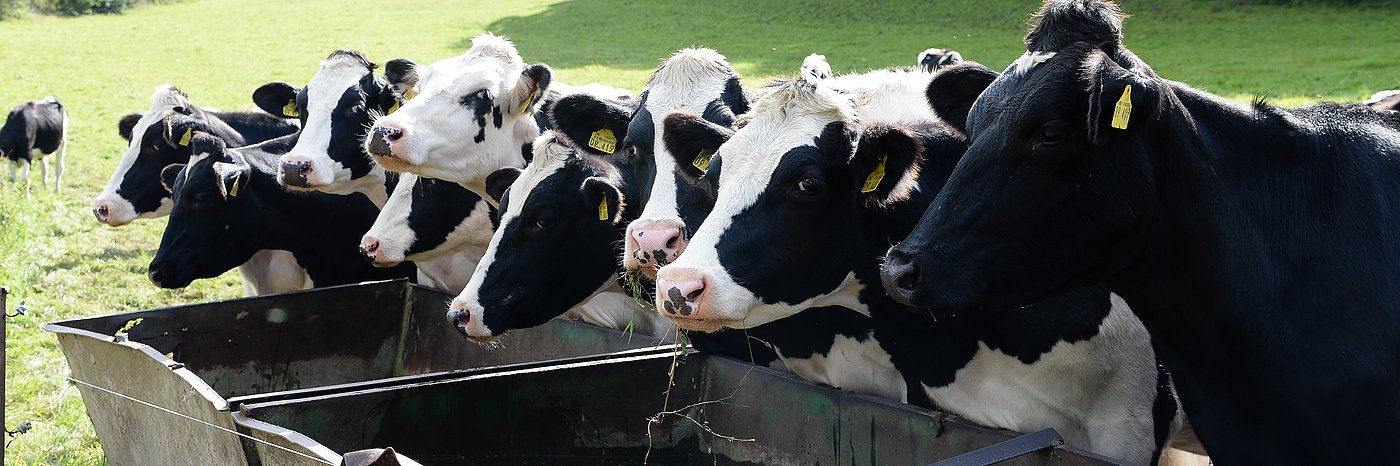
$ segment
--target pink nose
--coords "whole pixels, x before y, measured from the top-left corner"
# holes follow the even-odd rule
[[[376,238],[368,237],[364,237],[359,247],[359,251],[372,263],[377,261],[378,251],[381,242]]]
[[[106,204],[99,204],[93,208],[93,212],[97,219],[103,223],[109,223],[110,209]]]
[[[664,226],[651,228],[641,228],[633,230],[628,238],[634,258],[643,266],[662,267],[674,261],[684,250],[686,243],[680,228],[672,226]]]
[[[661,304],[658,308],[665,314],[675,315],[685,317],[699,317],[693,315],[700,307],[706,287],[704,278],[679,280],[657,279],[657,289]]]

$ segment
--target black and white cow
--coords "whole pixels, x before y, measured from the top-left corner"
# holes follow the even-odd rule
[[[740,78],[722,55],[712,49],[688,48],[679,51],[661,64],[651,77],[640,98],[640,103],[618,147],[634,158],[634,168],[640,188],[639,199],[642,210],[635,221],[628,225],[622,258],[624,267],[630,271],[637,271],[654,278],[656,269],[670,262],[684,250],[688,236],[709,211],[710,198],[696,194],[676,172],[674,160],[663,140],[665,132],[660,119],[669,111],[686,108],[707,120],[726,127],[734,125],[735,117],[749,110],[749,98],[742,86]]]
[[[944,68],[963,62],[963,58],[959,52],[950,49],[936,48],[929,48],[919,53],[916,62],[919,68],[926,72],[933,73]]]
[[[369,125],[376,116],[389,113],[399,105],[398,97],[392,92],[385,78],[374,73],[377,66],[355,50],[336,50],[321,62],[318,69],[306,86],[299,89],[285,82],[274,82],[263,85],[254,92],[253,99],[266,112],[301,120],[302,131],[293,148],[281,156],[278,168],[278,181],[292,190],[311,190],[343,195],[362,193],[380,207],[386,202],[392,181],[386,181],[384,170],[369,159],[362,146]]]
[[[1321,104],[1295,109],[1234,102],[1162,78],[1122,44],[1122,14],[1111,2],[1047,1],[1026,38],[1027,53],[1000,74],[972,66],[945,70],[928,89],[931,106],[970,140],[969,150],[913,234],[888,254],[883,279],[890,294],[939,315],[980,316],[985,308],[1015,307],[1104,280],[1133,307],[1172,374],[1192,424],[1212,459],[1222,464],[1370,464],[1390,461],[1394,437],[1400,432],[1400,280],[1400,214],[1400,113],[1375,111],[1360,105]]]
[[[397,94],[409,98],[398,112],[376,119],[364,146],[375,162],[389,170],[456,182],[483,197],[485,177],[502,167],[523,167],[530,157],[529,145],[547,125],[546,110],[554,101],[568,93],[589,93],[613,99],[630,99],[630,92],[596,84],[573,86],[552,84],[552,71],[544,64],[526,65],[513,44],[507,39],[488,33],[474,38],[470,49],[461,55],[423,66],[406,59],[391,60],[386,65],[386,75]]]
[[[228,147],[239,147],[290,135],[299,129],[295,122],[261,112],[221,112],[209,111],[192,105],[186,94],[169,84],[156,87],[153,93],[150,108],[145,114],[128,114],[119,121],[119,132],[129,143],[118,164],[103,190],[94,200],[93,213],[98,220],[112,226],[123,226],[139,218],[155,218],[167,215],[172,207],[169,189],[161,183],[161,170],[171,164],[186,163],[192,154],[189,144],[193,132],[201,131],[222,139]]]
[[[149,276],[152,282],[164,288],[181,288],[197,279],[215,277],[249,260],[258,250],[277,249],[291,252],[317,287],[373,280],[413,277],[415,271],[410,263],[391,269],[376,268],[361,259],[356,248],[360,233],[371,224],[378,209],[368,199],[311,192],[297,193],[287,191],[276,181],[279,153],[261,150],[256,146],[228,150],[220,138],[196,132],[190,141],[195,153],[186,166],[174,165],[165,170],[164,177],[174,193],[174,205],[158,251],[149,267]]]
[[[426,261],[446,256],[468,248],[478,248],[484,250],[494,229],[495,208],[479,196],[454,182],[419,177],[410,173],[399,174],[398,183],[372,226],[362,237],[359,249],[364,256],[377,266],[392,266],[404,261]]]
[[[776,86],[755,102],[744,126],[732,134],[691,115],[671,114],[666,119],[668,145],[674,146],[679,166],[700,151],[714,151],[708,169],[698,181],[716,184],[716,203],[679,258],[657,272],[658,310],[684,328],[703,330],[782,324],[789,315],[811,313],[814,307],[835,305],[867,313],[872,335],[903,379],[911,403],[939,407],[988,425],[1024,431],[1055,428],[1069,444],[1139,464],[1148,464],[1177,421],[1173,394],[1157,390],[1165,375],[1159,372],[1145,329],[1105,288],[1086,288],[1060,299],[980,318],[940,319],[908,312],[879,288],[880,254],[911,230],[967,147],[956,136],[931,119],[918,123],[890,124],[863,120],[857,110],[859,97],[805,76]],[[726,141],[723,145],[706,147],[693,141]]]
[[[58,191],[61,187],[63,173],[65,168],[68,116],[65,108],[56,98],[49,96],[42,100],[29,102],[16,106],[10,111],[4,124],[0,129],[0,157],[11,161],[10,182],[17,181],[16,172],[24,183],[26,193],[29,186],[29,175],[32,162],[37,159],[40,163],[42,183],[47,186],[49,179],[49,155],[57,153],[57,166],[54,189]]]
[[[1362,103],[1378,110],[1385,110],[1400,111],[1400,90],[1388,90],[1378,92],[1372,95],[1373,96]]]

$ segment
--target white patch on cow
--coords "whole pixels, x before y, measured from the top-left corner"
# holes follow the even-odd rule
[[[263,250],[257,252],[246,262],[238,267],[239,273],[243,279],[245,296],[255,296],[309,289],[314,286],[306,272],[290,252],[282,250]]]
[[[165,84],[154,88],[150,108],[137,122],[133,128],[131,141],[119,161],[117,169],[113,172],[103,190],[95,199],[94,207],[105,206],[108,210],[108,224],[115,226],[125,225],[138,218],[153,218],[168,215],[172,206],[168,198],[162,199],[160,208],[153,212],[137,212],[130,201],[121,197],[117,192],[128,173],[138,158],[145,133],[150,126],[161,121],[176,107],[188,107],[190,104],[186,96],[169,84]]]
[[[679,51],[664,62],[651,77],[644,91],[647,95],[646,108],[651,115],[654,131],[653,150],[656,175],[653,180],[649,198],[638,218],[629,225],[626,235],[630,238],[637,229],[663,225],[685,226],[678,213],[677,188],[674,177],[675,160],[665,146],[663,119],[668,112],[684,108],[701,115],[708,104],[721,96],[729,79],[737,76],[725,57],[714,50],[701,48],[688,48]],[[641,266],[629,241],[624,243],[623,263],[626,269],[635,270]]]
[[[467,334],[474,338],[489,338],[495,334],[484,324],[483,317],[484,310],[479,301],[480,289],[486,277],[487,271],[501,253],[499,246],[505,231],[519,216],[522,208],[541,182],[560,170],[568,159],[574,156],[573,151],[557,141],[554,132],[545,132],[534,141],[534,159],[521,173],[509,189],[510,204],[507,209],[501,212],[499,226],[493,234],[486,251],[476,268],[468,284],[450,306],[450,311],[464,310],[470,314],[470,322],[467,327]]]
[[[287,153],[279,157],[279,163],[298,162],[311,162],[314,167],[307,179],[308,185],[313,189],[333,194],[365,193],[378,205],[383,205],[387,198],[384,187],[384,175],[381,167],[375,166],[370,173],[358,180],[352,180],[352,174],[349,168],[331,158],[328,152],[332,136],[332,116],[344,93],[372,71],[359,60],[349,55],[334,55],[322,61],[317,72],[306,86],[307,98],[305,111],[307,120],[294,147]]]
[[[894,367],[890,356],[870,334],[864,342],[842,335],[835,335],[831,349],[825,355],[815,354],[809,358],[795,358],[782,354],[781,347],[774,347],[790,371],[810,381],[857,393],[903,402],[908,402],[907,386],[902,375]]]
[[[637,300],[623,292],[614,280],[609,280],[583,302],[564,313],[565,317],[576,319],[598,326],[618,330],[624,330],[630,327],[632,332],[643,335],[662,337],[669,334],[674,336],[674,324],[647,308],[640,306]]]
[[[812,53],[804,59],[800,72],[815,79],[826,79],[832,77],[833,73],[830,65],[825,56],[817,53]]]
[[[420,273],[429,279],[430,285],[450,293],[459,293],[464,289],[484,252],[483,248],[474,248],[468,247],[448,255],[438,257],[434,259],[417,261],[415,263]]]
[[[874,70],[866,73],[837,76],[824,83],[832,89],[847,95],[860,118],[864,123],[912,124],[933,121],[937,119],[926,99],[925,92],[932,79],[932,75],[927,73],[890,70]]]
[[[1034,363],[1029,364],[982,344],[970,362],[957,372],[955,380],[946,387],[922,387],[932,401],[954,413],[986,425],[1028,432],[1054,427],[1065,439],[1067,444],[1137,464],[1149,464],[1154,447],[1153,422],[1150,407],[1156,394],[1156,367],[1148,333],[1119,296],[1113,294],[1110,314],[1100,325],[1099,334],[1087,341],[1069,343],[1061,341]]]
[[[484,197],[484,181],[487,175],[503,167],[525,165],[521,145],[537,136],[540,132],[532,114],[519,114],[510,101],[526,65],[510,40],[487,33],[474,38],[470,49],[461,55],[418,68],[419,79],[413,89],[417,95],[401,105],[399,110],[376,120],[375,125],[399,128],[404,131],[403,139],[395,143],[393,151],[402,167],[392,166],[387,168],[459,183]],[[485,89],[501,108],[502,126],[495,129],[490,112],[485,115],[485,140],[479,143],[473,140],[480,130],[473,109],[461,106],[460,99]]]
[[[1032,52],[1028,51],[1011,63],[1006,69],[1003,74],[1024,75],[1034,67],[1048,60],[1054,56],[1057,52]]]

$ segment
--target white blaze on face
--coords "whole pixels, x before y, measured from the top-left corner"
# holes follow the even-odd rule
[[[145,133],[151,125],[158,124],[176,107],[186,107],[190,105],[186,96],[168,83],[155,88],[151,100],[151,107],[137,122],[132,130],[132,138],[116,169],[110,177],[105,187],[95,200],[95,206],[105,206],[108,211],[108,224],[118,227],[139,218],[153,218],[168,215],[173,205],[169,197],[162,198],[160,207],[156,211],[137,213],[131,202],[121,197],[117,192],[124,180],[139,156]],[[160,183],[157,178],[153,183]]]
[[[784,154],[796,147],[813,144],[828,123],[840,121],[855,122],[858,118],[847,97],[813,80],[791,82],[771,91],[754,104],[749,122],[718,150],[715,156],[722,160],[716,204],[677,261],[660,269],[658,279],[678,281],[701,279],[705,280],[705,292],[700,308],[691,315],[720,322],[729,327],[748,328],[782,318],[816,305],[841,305],[866,313],[866,306],[856,301],[857,293],[849,292],[863,287],[851,273],[835,291],[797,303],[764,304],[754,293],[736,282],[719,261],[718,244],[736,216],[756,203],[759,197],[772,182],[773,174]],[[665,296],[665,290],[658,290],[658,296]]]
[[[685,108],[701,115],[709,103],[721,97],[729,80],[737,75],[727,62],[724,56],[711,49],[683,49],[667,60],[651,78],[644,92],[648,95],[644,106],[650,114],[654,137],[652,142],[656,176],[651,182],[650,196],[638,219],[629,224],[626,235],[631,238],[637,229],[672,226],[684,229],[684,223],[678,214],[677,187],[674,176],[676,165],[664,142],[663,118],[670,111]],[[632,244],[626,242],[623,256],[624,268],[638,269],[641,265],[636,259]]]
[[[393,143],[394,160],[376,159],[388,169],[415,173],[423,176],[456,182],[479,194],[484,194],[484,181],[487,175],[502,167],[525,165],[521,145],[539,135],[539,128],[532,115],[518,113],[519,102],[512,104],[511,100],[525,66],[514,45],[504,38],[488,34],[474,38],[472,48],[461,55],[418,67],[418,83],[412,88],[417,95],[401,105],[399,110],[376,120],[375,125],[403,130],[402,139]],[[502,113],[502,127],[494,127],[493,117],[488,108],[482,128],[473,108],[462,105],[461,100],[485,89]],[[484,141],[476,142],[475,137],[484,129]]]
[[[345,92],[353,86],[357,86],[360,80],[372,71],[363,63],[350,55],[335,55],[322,61],[318,70],[306,87],[307,98],[305,111],[307,119],[294,147],[278,159],[282,163],[295,163],[310,162],[314,168],[308,174],[307,183],[310,188],[334,194],[347,194],[366,191],[377,186],[381,192],[384,181],[382,171],[377,167],[368,175],[358,180],[351,180],[352,175],[349,168],[331,158],[328,152],[332,136],[332,116]],[[370,196],[377,204],[382,205],[385,199],[381,196]]]
[[[493,336],[493,332],[483,322],[484,307],[479,303],[479,293],[491,265],[502,254],[499,245],[509,226],[518,218],[530,195],[541,182],[560,170],[568,159],[574,156],[574,152],[557,141],[553,132],[545,132],[534,141],[534,159],[520,174],[509,189],[507,209],[501,212],[499,226],[494,232],[486,251],[479,262],[470,280],[459,296],[452,301],[449,312],[456,311],[465,311],[471,316],[466,329],[468,336],[475,338],[488,338]]]

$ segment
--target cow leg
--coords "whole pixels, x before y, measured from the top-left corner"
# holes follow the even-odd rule
[[[55,192],[61,190],[62,177],[66,168],[66,120],[65,123],[65,133],[54,155],[57,157],[57,164],[55,186]]]
[[[10,182],[13,183],[16,181],[17,168],[19,164],[19,160],[12,160],[10,166]]]
[[[20,166],[20,179],[24,185],[24,192],[28,195],[30,179],[29,181],[30,167],[31,163],[27,160],[20,160],[18,162]]]
[[[48,187],[49,183],[49,176],[50,160],[37,150],[35,150],[34,156],[39,162],[41,174],[41,182],[44,187]]]

